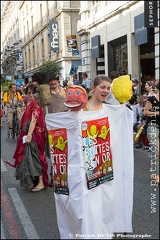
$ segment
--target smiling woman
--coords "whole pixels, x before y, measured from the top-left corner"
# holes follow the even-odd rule
[[[98,77],[97,75],[93,81],[92,91],[92,95],[87,104],[85,110],[90,111],[98,110],[102,108],[102,103],[105,103],[108,95],[110,93],[111,85],[111,79],[108,77],[104,75],[99,75]]]
[[[28,99],[28,103],[25,111],[23,115],[21,120],[20,131],[15,152],[13,156],[15,160],[15,164],[13,165],[16,169],[15,175],[17,180],[20,180],[20,185],[26,187],[28,191],[36,192],[41,190],[48,186],[48,174],[47,172],[48,166],[46,158],[44,154],[45,142],[46,140],[45,135],[46,129],[43,110],[37,103],[33,95],[36,93],[36,86],[33,84],[28,84],[26,88],[26,92]],[[34,179],[38,177],[38,183],[35,187]]]

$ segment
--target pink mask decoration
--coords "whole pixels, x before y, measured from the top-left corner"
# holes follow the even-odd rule
[[[66,90],[66,98],[64,104],[66,106],[73,111],[79,111],[79,110],[84,108],[86,105],[88,100],[88,96],[86,91],[83,87],[76,85],[73,85],[69,86]]]

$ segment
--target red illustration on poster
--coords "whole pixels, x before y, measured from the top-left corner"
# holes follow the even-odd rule
[[[67,195],[69,194],[68,184],[67,179],[68,173],[67,168],[68,170],[68,147],[67,132],[65,128],[61,128],[61,129],[52,130],[48,130],[48,137],[50,153],[53,171],[53,178],[54,188],[54,192]]]
[[[82,129],[83,151],[85,169],[88,189],[94,188],[95,187],[107,181],[109,181],[113,179],[113,172],[112,155],[110,147],[110,128],[109,124],[108,117],[104,117],[104,118],[93,120],[82,122],[81,129]]]

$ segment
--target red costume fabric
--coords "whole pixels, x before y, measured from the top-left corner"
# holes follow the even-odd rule
[[[20,165],[23,160],[26,144],[22,142],[23,135],[24,136],[28,134],[29,126],[30,123],[32,118],[32,113],[37,120],[36,125],[36,126],[33,132],[32,138],[32,142],[35,141],[37,146],[37,153],[39,158],[42,165],[42,169],[44,185],[47,187],[48,185],[48,174],[47,170],[48,168],[48,164],[46,158],[44,154],[46,135],[46,128],[44,118],[44,114],[43,109],[39,106],[38,105],[35,100],[34,101],[28,104],[24,113],[22,116],[20,127],[20,134],[17,141],[17,146],[14,154],[13,157],[15,159],[15,163],[14,167],[16,167]]]

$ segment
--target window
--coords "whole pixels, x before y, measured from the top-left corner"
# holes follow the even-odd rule
[[[28,58],[29,62],[29,67],[31,67],[31,59],[30,52],[30,48],[29,48],[28,52],[28,56],[29,60]]]
[[[115,62],[116,70],[118,70],[123,74],[121,75],[127,74],[128,70],[128,66],[127,51],[127,43],[120,45],[114,48],[116,61]]]
[[[32,49],[33,53],[33,64],[35,64],[35,50],[34,45]]]
[[[46,8],[47,14],[49,12],[48,1],[46,1]]]
[[[29,22],[27,20],[27,29],[28,39],[29,37]]]
[[[25,50],[25,64],[27,70],[27,55]]]
[[[14,41],[12,42],[16,42],[16,33],[14,33]]]
[[[92,1],[93,5],[97,3],[98,2],[100,2],[98,0],[96,1]]]
[[[23,31],[24,37],[25,39],[25,26],[23,26]]]
[[[31,22],[32,34],[34,33],[33,22],[33,16],[31,16]]]
[[[127,44],[127,35],[125,35],[121,37],[113,40],[109,42],[108,43],[108,59],[110,60],[108,63],[108,70],[109,74],[111,71],[119,70],[122,75],[124,75],[128,73],[128,61]]]
[[[42,4],[40,4],[40,18],[42,21]]]
[[[43,38],[41,42],[42,55],[42,63],[44,59],[44,43]]]

